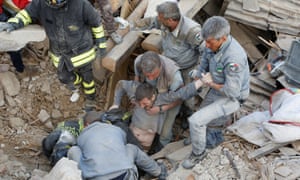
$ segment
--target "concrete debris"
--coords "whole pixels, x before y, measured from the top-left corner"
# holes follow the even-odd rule
[[[253,12],[244,9],[244,0],[231,0],[229,3],[227,8],[225,12],[225,17],[244,24],[264,30],[272,30],[278,32],[297,36],[300,32],[299,28],[300,24],[299,18],[300,14],[299,7],[300,9],[300,4],[298,1],[290,0],[283,1],[279,0],[259,0],[258,3],[259,11],[256,7]],[[247,1],[248,3],[253,2],[251,1]]]

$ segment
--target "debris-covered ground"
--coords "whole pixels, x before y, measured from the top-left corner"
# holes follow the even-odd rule
[[[82,110],[84,98],[80,97],[79,102],[73,103],[69,100],[71,92],[62,85],[57,78],[55,70],[50,61],[46,58],[40,61],[32,58],[25,49],[23,53],[25,66],[32,72],[26,72],[28,76],[17,74],[14,69],[10,61],[8,54],[1,53],[0,58],[0,64],[10,64],[9,72],[2,72],[0,76],[0,153],[0,179],[29,179],[33,170],[38,169],[46,171],[50,170],[49,162],[41,152],[41,139],[51,132],[58,122],[70,119],[74,119],[85,112]],[[101,87],[97,86],[98,93],[97,104],[100,111],[103,106],[105,96],[101,95]],[[10,96],[8,91],[14,91],[20,88],[16,95]],[[6,83],[11,79],[17,80],[10,83]]]
[[[0,53],[0,179],[36,180],[40,179],[51,170],[48,159],[42,154],[41,142],[44,137],[55,128],[58,122],[71,119],[75,119],[83,114],[83,104],[84,98],[80,97],[79,101],[75,103],[70,102],[71,92],[58,81],[55,69],[47,57],[45,52],[47,51],[42,44],[27,46],[23,51],[24,63],[29,71],[23,75],[16,73],[7,53]],[[174,141],[180,141],[176,146],[181,148],[177,151],[171,153],[164,159],[169,168],[169,175],[168,179],[173,180],[214,179],[245,179],[249,180],[258,179],[297,179],[300,175],[299,170],[300,166],[299,153],[299,148],[287,146],[280,146],[262,156],[257,158],[249,159],[249,154],[259,148],[259,147],[248,142],[228,131],[225,132],[225,142],[213,149],[208,150],[208,156],[191,170],[186,170],[181,167],[181,159],[191,151],[191,146],[184,147],[180,143],[183,138],[188,136],[188,130],[182,130],[181,120],[177,118],[174,130]],[[233,36],[235,36],[248,52],[253,68],[258,71],[263,72],[266,53],[266,47],[261,45],[261,41],[256,37],[259,31],[257,29],[246,27],[240,23],[234,23],[232,26]],[[241,117],[254,111],[259,111],[268,110],[268,96],[275,90],[275,85],[271,88],[257,80],[266,80],[265,78],[257,76],[251,80],[251,101],[246,102],[239,112],[234,114],[233,121],[237,120]],[[105,110],[105,107],[107,91],[113,91],[113,89],[107,89],[106,82],[102,85],[97,84],[97,110]],[[200,23],[202,21],[203,11],[197,15]],[[214,7],[206,6],[207,11],[212,11]],[[5,65],[10,65],[6,72]],[[267,35],[263,37],[269,39]],[[261,73],[261,75],[266,75],[266,73]],[[264,51],[255,51],[258,49]],[[256,71],[252,71],[254,75]]]
[[[9,64],[11,68],[6,72],[2,72],[0,79],[1,84],[0,89],[0,119],[0,179],[41,179],[42,176],[51,170],[49,162],[41,152],[41,140],[55,127],[58,122],[68,119],[74,119],[83,114],[83,97],[80,98],[78,102],[72,104],[69,100],[71,93],[58,81],[54,68],[48,59],[40,60],[34,59],[26,50],[23,52],[25,65],[32,70],[37,70],[37,72],[30,74],[25,78],[15,72],[7,54],[2,53],[0,57],[0,64]],[[261,172],[262,167],[271,172],[267,165],[271,163],[274,169],[273,157],[263,157],[257,160],[249,160],[246,155],[254,150],[255,146],[228,132],[226,134],[226,141],[216,148],[209,151],[208,156],[192,170],[184,170],[180,165],[180,161],[176,162],[169,166],[170,171],[170,175],[169,179],[184,179],[188,178],[201,179],[263,179],[262,174],[266,174],[266,172]],[[105,102],[104,87],[97,85],[98,94],[97,99],[98,110],[103,110]],[[183,131],[180,127],[181,123],[177,119],[178,123],[174,129],[174,140],[179,140],[188,135],[188,131]],[[18,85],[6,83],[5,78],[16,78],[20,85],[20,89],[16,95],[10,95],[12,90],[18,89]],[[237,116],[241,116],[248,113],[242,109]],[[186,147],[182,154],[183,155],[187,153],[190,147]]]

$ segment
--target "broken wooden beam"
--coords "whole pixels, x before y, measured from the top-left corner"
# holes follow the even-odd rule
[[[115,72],[117,65],[119,59],[114,59],[111,57],[109,57],[113,54],[109,52],[114,48],[119,49],[120,47],[124,47],[123,44],[127,44],[129,43],[125,40],[131,38],[125,38],[126,35],[129,31],[129,27],[127,28],[122,30],[118,29],[117,32],[119,34],[124,37],[125,41],[124,39],[123,42],[121,44],[115,45],[113,41],[110,38],[107,42],[107,50],[108,54],[101,60],[99,59],[94,62],[94,71],[99,71],[103,70],[103,67],[113,72]],[[142,0],[136,8],[130,15],[127,19],[127,21],[131,22],[142,17],[146,9],[148,2],[148,0]],[[101,78],[99,79],[103,79],[103,77],[97,77],[97,75],[96,74],[96,79]],[[117,50],[114,50],[114,52],[117,52]],[[122,57],[122,55],[119,55],[119,57]],[[101,65],[102,62],[102,67]]]
[[[290,144],[290,142],[282,143],[273,143],[271,142],[262,147],[248,154],[248,158],[251,159],[258,158],[262,156],[266,155],[278,149],[279,148],[284,146]]]

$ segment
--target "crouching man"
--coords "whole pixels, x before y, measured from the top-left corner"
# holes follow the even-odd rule
[[[162,164],[157,163],[135,145],[127,144],[126,139],[126,133],[120,128],[111,124],[103,123],[99,120],[100,115],[94,111],[90,111],[84,117],[85,127],[77,139],[77,146],[73,146],[68,153],[69,158],[78,162],[79,169],[81,169],[83,178],[86,179],[96,180],[119,179],[138,179],[139,176],[137,168],[141,169],[153,176],[157,177],[160,179],[166,179],[167,173],[166,167]]]

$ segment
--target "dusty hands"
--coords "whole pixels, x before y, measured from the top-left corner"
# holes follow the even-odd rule
[[[149,115],[154,115],[159,113],[160,111],[160,110],[159,106],[154,106],[151,108],[146,110]]]
[[[212,83],[213,81],[211,74],[209,72],[207,73],[203,74],[205,73],[200,74],[202,75],[201,81],[202,80],[203,83],[208,85]]]
[[[199,79],[195,81],[195,86],[197,90],[204,84],[200,79]]]
[[[199,72],[198,70],[194,69],[192,70],[188,73],[189,77],[194,78],[192,79],[197,79],[200,77],[197,76]]]

